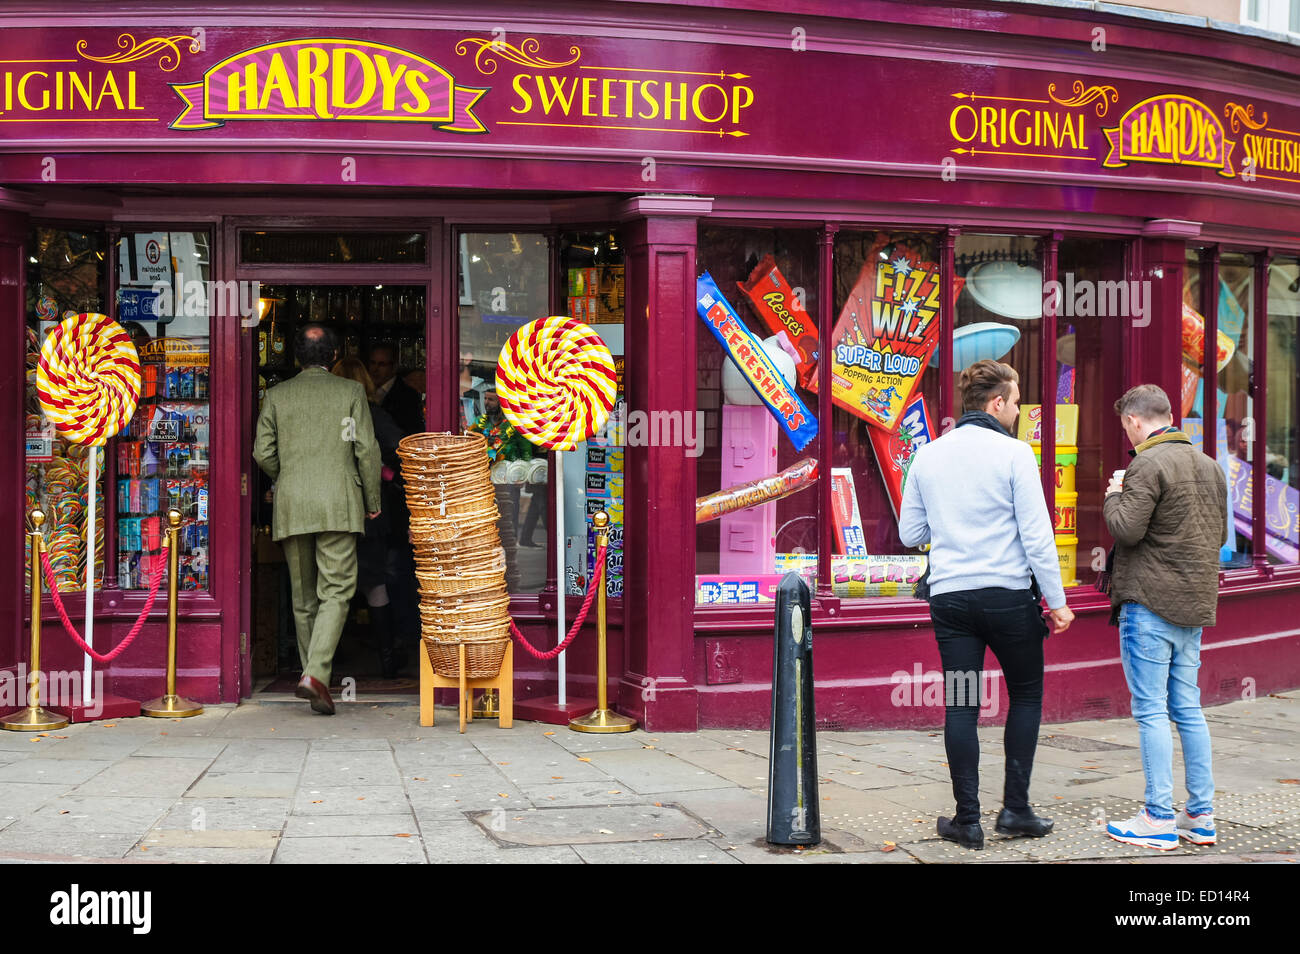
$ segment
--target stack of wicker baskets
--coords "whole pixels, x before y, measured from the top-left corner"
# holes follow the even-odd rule
[[[498,515],[484,436],[477,434],[422,433],[405,437],[398,446],[411,518],[410,523],[421,602],[423,641],[433,667],[440,676],[459,677],[458,646],[465,644],[466,678],[490,678],[498,674],[510,638],[505,556],[497,530]]]

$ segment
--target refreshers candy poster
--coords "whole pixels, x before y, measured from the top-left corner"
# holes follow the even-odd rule
[[[900,243],[891,243],[882,235],[871,248],[859,276],[839,316],[832,337],[832,396],[833,402],[886,432],[894,432],[938,343],[940,324],[940,280],[938,263],[922,262],[917,252]],[[965,280],[954,279],[954,301]]]
[[[720,291],[709,273],[705,272],[697,280],[697,311],[728,355],[781,425],[797,451],[802,451],[817,434],[817,421],[763,349],[759,341],[740,320],[734,309]]]

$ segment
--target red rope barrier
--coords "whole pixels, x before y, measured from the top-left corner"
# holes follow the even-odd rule
[[[575,621],[565,639],[553,649],[546,652],[540,652],[533,647],[518,629],[512,620],[510,625],[511,633],[524,649],[537,659],[544,661],[554,659],[570,645],[584,624],[591,605],[599,587],[604,585],[606,546],[600,546],[597,552],[595,562],[597,571],[589,585],[585,600]]]
[[[165,553],[156,554],[154,558],[155,563],[151,578],[152,582],[147,600],[141,614],[127,636],[109,653],[102,655],[94,651],[82,638],[71,621],[61,600],[47,552],[41,552],[40,557],[45,573],[47,584],[56,610],[68,635],[82,650],[96,661],[102,663],[111,662],[127,648],[138,634],[151,611],[158,591],[162,576],[162,569],[166,557]]]

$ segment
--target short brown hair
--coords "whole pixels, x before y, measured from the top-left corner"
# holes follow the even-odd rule
[[[1132,415],[1144,420],[1153,421],[1172,416],[1172,407],[1166,392],[1155,384],[1142,384],[1129,389],[1114,405],[1115,412],[1121,416]]]
[[[1018,373],[1010,365],[989,359],[984,359],[974,363],[961,372],[959,387],[963,411],[984,410],[989,401],[998,396],[1008,398],[1010,394],[1010,386],[1013,382],[1018,383]]]

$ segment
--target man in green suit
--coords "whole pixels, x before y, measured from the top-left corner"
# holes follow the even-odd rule
[[[356,542],[366,520],[380,516],[380,454],[364,389],[359,383],[329,373],[337,353],[337,341],[330,329],[312,323],[298,330],[293,348],[301,373],[267,392],[258,422],[253,457],[275,484],[272,538],[282,543],[291,579],[296,632],[303,673],[295,694],[310,701],[313,711],[333,715],[335,706],[328,690],[333,657],[344,626],[357,578]]]

